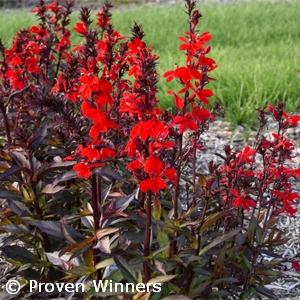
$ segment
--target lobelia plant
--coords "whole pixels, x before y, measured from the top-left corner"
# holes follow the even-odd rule
[[[111,3],[106,3],[98,14],[95,29],[88,8],[82,7],[74,30],[84,38],[82,44],[71,49],[70,32],[68,28],[72,7],[70,0],[63,6],[57,2],[47,5],[41,0],[36,12],[40,20],[40,24],[17,33],[11,48],[6,50],[1,43],[0,98],[2,128],[0,174],[0,199],[6,199],[6,207],[1,213],[1,231],[8,233],[0,248],[13,267],[6,276],[10,278],[20,277],[23,297],[50,296],[63,296],[67,299],[155,299],[243,299],[253,296],[276,299],[276,295],[264,286],[278,278],[285,263],[292,262],[279,256],[275,248],[287,242],[284,235],[277,226],[280,214],[293,215],[300,196],[292,190],[292,181],[300,176],[300,169],[292,169],[288,163],[292,156],[293,144],[284,137],[287,128],[299,125],[300,117],[287,114],[281,102],[278,107],[268,106],[268,112],[278,124],[271,141],[263,137],[263,128],[267,125],[265,109],[259,110],[259,125],[254,145],[236,153],[228,144],[218,155],[224,160],[224,164],[209,163],[209,175],[197,172],[197,153],[206,149],[201,134],[207,130],[210,122],[224,111],[219,102],[209,111],[209,99],[214,93],[205,87],[213,79],[209,75],[217,66],[214,60],[206,56],[211,48],[206,45],[212,37],[209,32],[198,34],[196,28],[201,17],[194,1],[186,0],[189,28],[185,35],[180,37],[180,49],[186,56],[186,64],[163,74],[167,81],[177,80],[182,87],[179,91],[167,91],[175,99],[173,112],[161,110],[156,94],[159,76],[155,68],[159,57],[143,42],[144,34],[140,25],[134,24],[131,38],[123,37],[111,24]],[[28,293],[29,282],[32,278],[39,282],[80,283],[84,285],[83,290],[70,292],[57,289],[46,294],[36,290]],[[109,289],[116,283],[138,286],[149,284],[145,289],[137,288],[128,293]],[[99,282],[107,282],[106,289],[96,289]],[[292,266],[299,269],[299,262],[293,261]],[[158,291],[152,283],[161,283]],[[259,155],[263,164],[256,163]]]

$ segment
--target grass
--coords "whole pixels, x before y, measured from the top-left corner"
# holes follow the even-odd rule
[[[289,3],[279,1],[271,3],[253,1],[249,3],[239,2],[235,4],[226,5],[204,4],[198,6],[203,16],[198,28],[201,32],[210,31],[213,36],[211,57],[215,59],[220,67],[211,74],[218,80],[210,84],[215,93],[214,100],[221,100],[226,107],[226,118],[233,124],[240,124],[250,127],[256,123],[257,118],[254,108],[260,108],[267,104],[276,103],[280,100],[285,101],[287,112],[295,112],[299,110],[300,88],[299,76],[300,62],[300,20],[299,15],[300,5],[298,1]],[[151,7],[141,6],[137,8],[119,9],[114,10],[113,22],[116,28],[120,30],[122,34],[130,34],[130,28],[134,21],[143,24],[148,45],[155,45],[155,52],[161,57],[158,67],[160,74],[175,67],[173,63],[184,64],[184,56],[178,49],[180,43],[176,36],[184,34],[188,26],[183,6],[177,5],[175,6],[157,6]],[[8,12],[0,11],[0,33],[5,43],[9,44],[16,30],[34,24],[34,17],[22,11],[14,11]],[[167,85],[163,79],[159,82],[159,98],[164,108],[172,104],[172,97],[166,94],[166,90],[179,88],[178,83],[172,82]],[[75,13],[73,24],[77,21],[78,13]],[[76,36],[74,42],[79,43],[80,39]]]

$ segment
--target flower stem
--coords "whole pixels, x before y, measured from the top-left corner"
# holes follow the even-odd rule
[[[100,229],[100,219],[101,213],[100,209],[101,201],[101,181],[99,177],[94,174],[92,176],[92,207],[93,211],[94,229],[94,236],[95,238],[93,250],[93,254],[94,266],[96,266],[101,260],[101,256],[100,258],[101,251],[95,247],[97,244],[96,232]],[[97,269],[97,276],[96,281],[100,281],[102,277],[102,273],[100,268],[98,271]]]
[[[152,223],[151,204],[151,191],[149,190],[147,195],[146,212],[146,227],[145,231],[144,250],[144,283],[147,283],[150,279],[150,269],[148,264],[146,260],[150,254],[151,230],[152,231],[151,225]]]

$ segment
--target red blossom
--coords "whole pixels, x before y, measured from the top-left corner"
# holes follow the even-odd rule
[[[207,119],[211,119],[214,120],[215,118],[208,110],[203,108],[198,108],[200,109],[193,109],[191,113],[193,117],[201,123],[204,123]]]
[[[175,123],[173,124],[178,124],[180,125],[179,130],[180,133],[182,133],[187,130],[189,129],[195,131],[198,129],[198,125],[197,124],[193,119],[191,113],[188,113],[183,116],[176,116],[173,121]]]
[[[164,189],[167,187],[166,183],[162,178],[158,177],[154,178],[152,178],[146,179],[142,181],[141,180],[140,187],[141,191],[146,192],[150,190],[154,192],[154,193],[158,193],[160,191],[158,190]]]
[[[300,272],[300,263],[298,260],[297,262],[293,262],[292,264],[292,268],[293,268]]]
[[[83,23],[77,22],[75,28],[74,26],[73,30],[83,35],[86,35],[88,31],[87,25]]]
[[[249,211],[251,206],[254,207],[256,205],[254,201],[249,199],[244,198],[243,196],[239,195],[238,191],[232,188],[230,188],[231,193],[235,196],[233,204],[236,207],[241,207],[241,206],[248,211]]]
[[[278,149],[279,147],[283,147],[290,151],[295,149],[293,143],[292,143],[288,141],[284,137],[282,138],[278,135],[274,133],[272,133],[273,137],[277,140],[278,140],[277,145],[276,143],[275,149]]]
[[[82,177],[86,179],[86,180],[90,177],[91,173],[91,169],[102,166],[104,165],[101,163],[90,164],[86,162],[81,162],[73,166],[73,170],[77,171],[78,173],[78,177]]]
[[[238,163],[240,164],[243,163],[252,163],[253,161],[252,157],[251,159],[250,157],[254,155],[256,152],[256,150],[252,149],[248,146],[246,146],[243,150],[243,151],[237,154]]]
[[[196,79],[200,80],[202,79],[202,75],[201,74],[196,68],[192,67],[179,67],[174,70],[165,72],[162,77],[166,77],[166,81],[168,82],[175,78],[177,78],[181,80],[182,82],[186,84],[187,83],[193,79]]]
[[[155,155],[152,155],[148,157],[145,162],[144,171],[149,174],[149,176],[155,175],[159,175],[163,170],[164,169],[164,165],[162,161]]]
[[[293,216],[298,210],[294,208],[290,205],[299,203],[295,200],[298,199],[300,199],[300,195],[296,193],[292,192],[290,192],[291,188],[289,184],[285,192],[277,191],[273,191],[273,195],[276,195],[277,201],[282,201],[284,206],[284,210],[286,211],[288,215]]]
[[[128,43],[128,47],[130,50],[126,52],[127,55],[131,55],[140,54],[143,49],[145,49],[145,43],[138,38],[135,37],[133,41],[129,42]]]

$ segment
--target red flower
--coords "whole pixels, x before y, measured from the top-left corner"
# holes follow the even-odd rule
[[[180,125],[179,129],[180,133],[182,133],[187,130],[189,129],[195,131],[198,129],[197,123],[192,119],[192,117],[191,113],[187,113],[186,115],[182,116],[178,116],[174,118],[174,124],[178,124]]]
[[[158,191],[167,187],[165,182],[162,178],[158,177],[155,178],[151,178],[143,180],[140,184],[140,189],[144,192],[146,192],[150,190],[156,193],[160,192]]]
[[[149,136],[150,136],[156,139],[164,130],[165,128],[163,122],[159,120],[155,119],[150,119],[149,121],[145,122],[142,121],[138,123],[132,128],[131,133],[131,137],[134,138],[140,137],[143,141],[146,141]]]
[[[287,138],[282,138],[278,135],[274,133],[272,133],[273,137],[279,141],[276,145],[275,148],[276,149],[277,149],[282,146],[283,147],[290,151],[295,149],[293,144],[290,142],[285,139]]]
[[[86,35],[88,31],[87,26],[86,24],[82,23],[78,23],[80,22],[76,23],[76,26],[72,29],[75,31],[83,35]]]
[[[78,173],[78,177],[85,177],[83,178],[87,179],[89,178],[91,173],[91,169],[94,169],[92,168],[103,166],[103,164],[99,163],[93,164],[89,164],[86,162],[81,162],[73,166],[73,170],[77,171]]]
[[[172,182],[176,182],[177,178],[177,173],[175,169],[174,168],[171,168],[167,169],[164,173],[164,174],[167,178],[169,180]]]
[[[100,150],[101,154],[101,160],[103,161],[107,160],[108,157],[112,157],[115,158],[116,156],[116,154],[114,150],[110,148],[103,148]]]
[[[252,161],[253,160],[249,157],[255,154],[256,152],[256,150],[252,149],[248,146],[246,146],[243,150],[243,151],[237,154],[238,163],[251,163]]]
[[[284,208],[288,215],[293,216],[297,211],[298,210],[294,208],[290,205],[293,204],[297,204],[298,202],[294,200],[299,199],[300,199],[300,195],[297,195],[299,194],[293,192],[289,192],[290,188],[290,184],[289,186],[285,192],[275,191],[273,191],[273,194],[278,196],[277,199],[278,201],[282,201],[284,206]]]
[[[178,67],[177,69],[165,72],[162,77],[166,77],[166,81],[168,82],[175,78],[177,78],[181,80],[185,84],[189,82],[190,80],[195,79],[201,80],[202,76],[200,72],[196,69],[191,67],[187,68],[188,67]]]
[[[300,264],[298,260],[297,262],[293,262],[292,264],[292,268],[297,269],[295,270],[300,271]]]
[[[300,116],[293,116],[289,114],[288,114],[283,111],[283,114],[286,119],[286,120],[283,124],[284,127],[289,124],[293,126],[298,126],[300,120]]]
[[[133,161],[126,166],[126,169],[133,171],[137,169],[141,169],[143,167],[142,163],[138,160],[137,159]]]
[[[235,196],[234,203],[232,204],[236,207],[240,207],[241,206],[248,211],[249,211],[251,206],[255,206],[256,205],[254,201],[249,199],[246,199],[239,195],[238,191],[232,188],[230,188],[231,193]]]
[[[190,36],[190,38],[188,41],[187,38],[183,36],[179,36],[178,38],[184,43],[180,45],[180,50],[186,50],[190,52],[192,53],[190,54],[195,54],[197,50],[198,51],[204,49],[204,47],[203,43],[199,41],[195,41],[195,35],[187,32]]]
[[[126,52],[127,55],[132,55],[136,54],[141,53],[141,52],[145,47],[145,43],[140,40],[141,39],[135,38],[134,39],[134,40],[130,42],[128,42],[128,48],[131,50]]]
[[[88,161],[93,161],[95,159],[100,160],[100,154],[98,150],[94,148],[94,145],[93,145],[86,147],[82,149],[82,153],[81,151],[82,156],[86,156],[88,159]]]
[[[203,123],[208,119],[215,119],[215,117],[207,110],[203,108],[199,108],[201,109],[193,109],[191,113],[193,114],[191,115],[201,123]]]
[[[177,94],[170,90],[169,89],[168,94],[175,96],[174,97],[175,106],[180,109],[182,109],[184,106],[184,102],[182,98],[177,95]]]
[[[136,148],[134,140],[130,140],[127,144],[124,150],[124,151],[121,152],[121,154],[127,154],[127,156],[134,157],[136,154]]]
[[[156,155],[152,155],[147,158],[145,162],[144,171],[148,173],[150,175],[148,176],[154,175],[158,175],[162,172],[164,168],[164,164],[163,163]]]
[[[208,98],[214,95],[215,94],[211,91],[213,90],[206,89],[202,89],[198,87],[195,89],[192,84],[190,87],[194,92],[190,97],[190,99],[194,99],[192,98],[197,97],[198,100],[203,102],[206,106],[207,104],[208,106],[209,102],[207,98]]]

